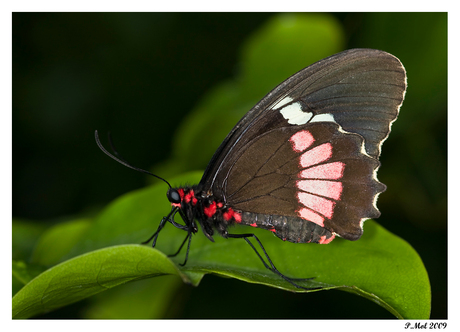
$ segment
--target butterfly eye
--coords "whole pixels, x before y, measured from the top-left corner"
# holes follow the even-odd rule
[[[176,203],[176,204],[181,202],[181,199],[179,194],[177,190],[173,189],[170,189],[167,193],[168,200],[172,203]]]

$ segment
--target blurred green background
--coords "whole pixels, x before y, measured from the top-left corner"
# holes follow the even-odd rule
[[[135,166],[150,169],[167,178],[185,171],[205,168],[215,149],[238,119],[272,88],[297,70],[334,53],[354,47],[377,48],[392,53],[402,61],[408,73],[408,89],[400,116],[383,148],[379,179],[389,187],[379,198],[380,224],[409,242],[419,253],[426,266],[432,286],[432,318],[447,318],[447,13],[347,13],[325,14],[227,13],[13,13],[13,235],[26,228],[29,237],[18,246],[13,238],[13,258],[26,261],[40,233],[50,226],[63,221],[93,216],[110,201],[124,193],[150,184],[152,179],[118,165],[103,155],[94,142],[94,130],[98,129],[103,140],[107,131],[111,132],[118,150]],[[164,300],[160,310],[145,313],[146,317],[193,318],[392,318],[390,314],[378,306],[354,295],[337,291],[297,294],[207,275],[198,288],[177,284],[166,277],[129,284],[42,316],[44,318],[117,317],[106,310],[113,299],[123,293],[124,301],[140,303],[147,309],[160,289],[173,288],[174,296]],[[289,32],[293,28],[303,30],[304,38]],[[159,222],[152,219],[152,231]]]

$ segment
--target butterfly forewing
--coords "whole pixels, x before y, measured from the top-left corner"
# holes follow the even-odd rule
[[[381,145],[389,133],[391,124],[396,118],[405,95],[406,81],[405,70],[399,60],[391,54],[381,51],[369,49],[351,49],[321,60],[293,75],[274,89],[249,111],[232,130],[216,152],[208,166],[201,181],[205,187],[212,187],[218,194],[220,190],[220,181],[227,173],[226,168],[232,164],[234,156],[233,151],[237,151],[244,144],[268,130],[285,125],[293,126],[310,122],[336,122],[346,131],[359,134],[364,138],[366,152],[375,158],[379,157]],[[288,119],[287,107],[291,109],[291,115],[297,107],[306,115],[297,121]]]

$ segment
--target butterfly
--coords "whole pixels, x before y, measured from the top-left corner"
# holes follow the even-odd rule
[[[293,75],[273,89],[237,123],[214,154],[199,184],[187,187],[173,188],[165,179],[127,163],[113,148],[115,155],[108,152],[101,144],[96,130],[96,143],[109,156],[128,167],[160,178],[169,186],[167,197],[172,207],[170,212],[161,220],[157,230],[145,244],[153,240],[151,247],[155,247],[159,233],[168,222],[187,233],[175,257],[187,242],[184,266],[188,259],[192,235],[198,232],[198,224],[206,237],[213,242],[215,233],[225,238],[242,238],[250,245],[267,268],[298,288],[309,289],[301,286],[292,278],[285,276],[276,268],[259,239],[254,233],[234,234],[228,231],[231,225],[246,225],[267,230],[282,240],[297,243],[330,243],[336,236],[353,241],[359,239],[363,232],[363,223],[366,219],[380,217],[376,204],[378,195],[386,190],[386,186],[376,179],[382,143],[389,135],[392,123],[396,120],[406,92],[406,72],[401,62],[394,56],[383,51],[371,49],[351,49],[318,61]],[[268,262],[258,252],[251,239],[257,242]],[[184,224],[174,221],[177,213],[182,219]]]

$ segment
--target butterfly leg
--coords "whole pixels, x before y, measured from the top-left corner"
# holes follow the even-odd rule
[[[301,289],[310,290],[321,289],[321,287],[309,288],[304,287],[297,284],[292,280],[310,280],[315,278],[310,278],[300,279],[290,278],[281,273],[275,266],[264,248],[262,244],[255,234],[249,234],[226,234],[230,238],[243,238],[251,247],[257,255],[267,269],[275,273],[294,286]],[[252,236],[257,242],[262,250],[265,256],[270,264],[270,266],[268,265],[249,239],[247,239]]]
[[[189,249],[190,251],[191,240],[192,232],[189,232],[179,248],[176,253],[172,254],[173,255],[168,255],[168,257],[174,257],[178,255],[188,238],[188,243],[185,260],[184,261],[182,264],[178,264],[184,267],[188,259]]]
[[[141,243],[142,244],[146,244],[152,240],[153,238],[154,240],[152,244],[152,248],[155,247],[156,243],[159,233],[162,229],[166,223],[167,221],[167,217],[163,217],[156,232],[147,240]]]
[[[163,217],[156,232],[147,240],[141,243],[142,244],[146,244],[152,240],[153,239],[154,239],[152,243],[152,248],[154,248],[156,244],[157,239],[160,232],[165,225],[167,221],[171,222],[171,223],[175,224],[173,218],[174,220],[174,215],[176,214],[178,210],[174,207],[171,211],[167,216]]]
[[[191,223],[185,214],[184,214],[182,210],[178,210],[179,213],[184,221],[185,221],[186,225],[182,225],[175,222],[173,218],[169,219],[169,222],[175,226],[176,228],[187,231],[187,235],[177,251],[177,252],[171,255],[168,255],[168,257],[174,257],[178,255],[188,238],[188,242],[186,254],[184,262],[178,265],[183,266],[187,263],[190,248],[191,244],[192,234],[197,232],[198,230],[196,225],[194,221],[193,222],[194,216],[190,219],[192,220]]]
[[[189,240],[188,241],[187,249],[185,259],[183,263],[178,265],[183,266],[185,266],[187,262],[190,248],[191,242],[192,234],[193,233],[189,232],[181,247],[182,247],[185,242],[185,241],[187,238],[187,236]],[[181,248],[180,247],[178,252],[179,252]]]

